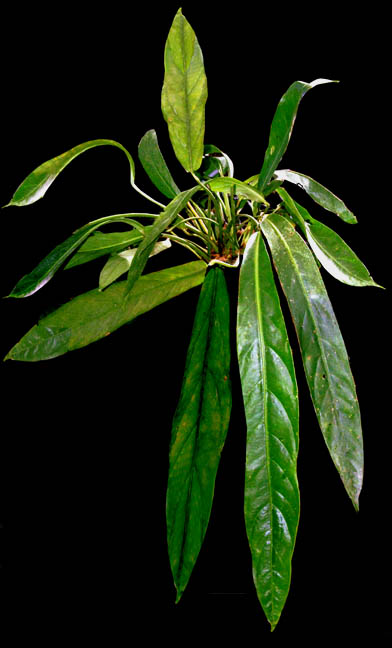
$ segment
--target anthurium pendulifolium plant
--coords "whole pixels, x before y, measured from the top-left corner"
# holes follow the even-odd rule
[[[328,189],[301,172],[277,168],[287,148],[301,99],[312,88],[332,81],[294,82],[280,100],[271,125],[268,146],[259,172],[244,180],[236,179],[232,160],[216,146],[203,143],[207,86],[202,53],[195,33],[179,9],[174,19],[165,45],[162,110],[176,158],[192,179],[191,187],[179,190],[161,154],[155,130],[149,130],[140,141],[137,155],[146,174],[163,196],[160,203],[135,185],[135,163],[129,152],[117,141],[102,139],[85,142],[40,165],[20,184],[7,206],[26,206],[42,198],[62,170],[81,153],[99,146],[116,146],[126,155],[130,170],[130,184],[154,206],[144,213],[120,213],[89,222],[61,243],[12,289],[10,298],[29,297],[45,285],[58,270],[78,266],[100,257],[104,259],[97,288],[78,296],[42,318],[7,354],[6,359],[29,362],[50,359],[93,343],[161,303],[201,285],[187,357],[184,376],[172,427],[166,507],[168,553],[179,601],[188,583],[206,533],[213,500],[215,479],[230,420],[231,398],[230,296],[226,286],[225,273],[239,273],[239,285],[236,330],[236,345],[247,428],[244,508],[246,529],[251,551],[255,588],[272,630],[278,622],[290,588],[292,558],[299,519],[299,495],[297,465],[299,439],[297,386],[292,354],[275,277],[281,284],[295,327],[310,394],[325,443],[353,506],[357,511],[363,472],[363,448],[359,406],[346,348],[320,273],[323,269],[341,282],[354,286],[378,286],[357,256],[335,231],[317,219],[290,196],[287,186],[299,185],[314,202],[351,225],[357,222],[355,215]],[[149,257],[164,251],[168,259],[175,244],[185,247],[196,260],[143,275]]]

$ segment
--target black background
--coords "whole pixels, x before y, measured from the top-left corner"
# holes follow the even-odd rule
[[[236,363],[233,359],[233,414],[216,484],[216,496],[207,536],[186,593],[177,607],[167,556],[165,533],[165,498],[171,418],[177,401],[198,292],[197,288],[151,312],[96,344],[54,360],[32,365],[9,362],[2,365],[2,420],[5,536],[4,589],[15,639],[21,632],[48,642],[75,637],[126,644],[142,633],[143,640],[169,638],[177,646],[187,636],[252,639],[390,636],[388,583],[391,577],[389,472],[390,468],[389,363],[389,291],[345,286],[322,273],[348,349],[362,413],[366,464],[359,514],[355,513],[326,450],[309,398],[291,327],[301,401],[299,473],[301,516],[294,558],[291,590],[280,621],[273,636],[256,597],[242,512],[245,427]],[[219,146],[233,158],[236,177],[243,179],[261,170],[270,124],[278,100],[294,80],[339,79],[340,83],[313,88],[301,102],[290,145],[280,166],[309,174],[342,198],[359,219],[354,227],[312,205],[297,189],[292,193],[319,218],[336,229],[364,262],[376,281],[389,288],[390,214],[388,159],[389,136],[387,42],[384,17],[373,2],[371,15],[354,5],[275,5],[182,2],[183,12],[195,30],[203,51],[209,87],[205,141]],[[79,3],[6,14],[3,21],[2,138],[1,206],[7,203],[24,177],[40,163],[92,138],[109,138],[121,142],[136,159],[138,142],[147,130],[155,127],[163,153],[181,189],[192,185],[174,157],[160,109],[164,43],[178,4],[111,3],[110,8]],[[116,148],[102,147],[77,158],[36,205],[2,210],[1,295],[7,295],[20,277],[79,226],[101,216],[153,207],[130,188],[127,159]],[[25,300],[2,300],[2,358],[40,316],[71,297],[96,286],[100,262],[58,274],[41,292]],[[193,259],[186,252],[172,250],[149,261],[148,271]],[[137,162],[136,184],[160,199]],[[238,275],[235,271],[227,276],[234,305]]]

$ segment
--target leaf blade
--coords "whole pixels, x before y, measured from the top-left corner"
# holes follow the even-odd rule
[[[272,122],[270,132],[269,141],[258,182],[258,188],[262,193],[269,182],[283,155],[287,148],[291,135],[300,101],[309,90],[317,85],[334,82],[327,79],[317,79],[310,83],[299,81],[293,83],[282,97],[275,112]]]
[[[110,257],[102,269],[99,278],[99,289],[102,291],[119,278],[120,276],[128,271],[132,262],[133,258],[136,253],[136,248],[123,251]],[[171,247],[171,242],[168,238],[157,242],[152,249],[150,256],[151,257]]]
[[[6,206],[25,206],[33,203],[42,198],[59,174],[70,162],[81,154],[89,149],[105,145],[110,145],[121,149],[126,155],[130,165],[131,179],[131,185],[134,181],[135,169],[133,160],[128,151],[119,143],[113,140],[97,139],[85,142],[67,151],[60,155],[45,162],[32,171],[18,187],[10,201]]]
[[[306,244],[289,223],[281,215],[273,214],[262,223],[262,229],[268,241],[281,284],[286,296],[296,329],[306,376],[312,400],[323,436],[332,459],[342,480],[344,486],[356,510],[358,509],[363,473],[363,447],[360,414],[354,382],[345,345],[328,296],[313,256]]]
[[[260,602],[273,630],[278,621],[289,591],[291,575],[291,563],[299,517],[299,491],[296,470],[298,447],[298,394],[291,350],[268,255],[260,233],[254,233],[248,241],[240,273],[237,326],[237,345],[240,374],[247,424],[245,497],[245,522],[252,555],[254,581]]]
[[[195,261],[182,265],[148,274],[140,278],[126,301],[125,298],[126,281],[118,282],[110,286],[103,293],[96,289],[76,297],[42,319],[23,336],[21,340],[10,350],[5,359],[31,362],[50,359],[85,346],[100,339],[160,304],[202,283],[207,265],[201,261]]]
[[[163,115],[168,125],[170,139],[177,158],[186,171],[196,171],[202,163],[205,121],[205,105],[207,98],[207,81],[204,69],[203,56],[194,31],[179,9],[174,19],[166,42],[164,58],[165,72],[161,101]]]
[[[336,196],[328,189],[308,176],[288,169],[275,171],[274,175],[279,180],[290,182],[300,186],[314,201],[325,209],[334,213],[347,223],[352,224],[356,224],[357,220],[355,216],[346,206],[343,201]]]
[[[204,539],[211,511],[215,480],[221,453],[228,429],[231,408],[230,361],[229,298],[222,270],[216,267],[209,270],[202,288],[197,308],[187,357],[183,383],[173,422],[167,497],[167,531],[170,562],[179,600],[188,582]]]
[[[150,129],[143,137],[140,141],[138,148],[138,155],[143,167],[153,184],[168,198],[173,199],[180,191],[173,179],[160,150],[155,129]]]
[[[216,191],[230,194],[233,188],[237,195],[242,196],[253,202],[258,202],[266,205],[266,202],[264,196],[260,191],[250,185],[231,177],[217,177],[208,181],[208,184],[213,191]]]

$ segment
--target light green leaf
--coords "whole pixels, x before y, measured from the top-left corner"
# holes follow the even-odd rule
[[[144,313],[203,282],[207,265],[201,261],[196,261],[148,274],[140,278],[126,299],[126,281],[118,282],[110,286],[103,292],[96,289],[78,296],[43,318],[10,350],[5,359],[31,362],[50,359],[85,346],[102,338]]]
[[[291,576],[291,562],[299,519],[299,493],[296,470],[298,447],[298,402],[297,387],[291,350],[275,284],[270,261],[261,235],[258,231],[250,237],[246,247],[240,273],[237,328],[237,345],[241,382],[247,425],[245,497],[245,522],[252,555],[254,581],[260,602],[273,630],[278,621],[289,591]]]
[[[180,191],[173,179],[160,150],[157,138],[156,131],[152,129],[147,132],[140,141],[138,149],[138,155],[145,171],[155,186],[167,197],[171,199],[181,192]]]
[[[153,247],[158,239],[165,229],[171,225],[181,210],[185,208],[187,203],[192,197],[196,191],[200,190],[200,186],[197,186],[180,193],[173,199],[165,209],[155,221],[139,246],[132,262],[128,275],[126,292],[129,292],[141,274],[150,255]]]
[[[298,336],[306,377],[317,416],[328,449],[354,507],[358,509],[358,501],[362,483],[363,469],[363,447],[360,414],[355,387],[344,342],[329,299],[314,258],[306,243],[285,218],[278,214],[272,214],[261,225],[269,244],[281,284],[286,295]]]
[[[340,199],[322,185],[306,175],[286,169],[276,171],[274,175],[278,180],[291,182],[299,186],[317,203],[327,210],[332,212],[339,216],[344,221],[350,224],[354,224],[358,222],[355,216],[346,206],[341,199]]]
[[[39,199],[43,197],[48,189],[59,174],[70,162],[82,153],[92,148],[105,145],[109,145],[114,146],[122,150],[126,155],[130,165],[131,177],[131,184],[134,184],[135,169],[133,160],[130,154],[122,145],[115,141],[104,139],[98,139],[85,142],[50,160],[45,162],[38,167],[31,173],[27,177],[17,189],[7,206],[23,206],[34,203]]]
[[[262,193],[250,185],[231,177],[217,177],[208,181],[208,185],[211,190],[230,194],[234,188],[235,195],[241,196],[253,202],[256,202],[268,205]]]
[[[318,85],[333,82],[327,79],[318,79],[310,83],[299,81],[293,83],[282,97],[275,112],[271,126],[269,141],[258,182],[258,188],[262,193],[270,181],[274,172],[281,160],[289,142],[294,124],[299,104],[304,95],[312,88]]]
[[[136,248],[126,250],[110,257],[101,271],[99,279],[99,289],[102,290],[118,279],[122,275],[128,271],[130,267],[137,250]],[[168,238],[164,240],[156,242],[150,254],[151,257],[171,247],[171,242]]]
[[[188,350],[184,377],[179,401],[173,421],[167,496],[167,528],[170,563],[179,600],[188,582],[198,555],[207,529],[213,498],[216,474],[229,423],[231,406],[230,363],[230,334],[229,321],[230,307],[226,284],[222,270],[216,267],[208,271],[199,299],[190,344]]]
[[[202,163],[205,122],[205,105],[207,98],[207,81],[204,68],[202,52],[193,30],[179,9],[174,19],[166,42],[164,59],[165,73],[162,95],[162,110],[164,118],[168,123],[169,134],[176,156],[186,171],[196,171]]]

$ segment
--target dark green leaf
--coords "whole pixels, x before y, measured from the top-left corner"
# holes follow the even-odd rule
[[[230,194],[233,189],[236,195],[244,197],[251,201],[266,204],[263,194],[255,188],[250,185],[231,177],[217,177],[208,181],[208,186],[214,191],[226,193]]]
[[[193,30],[179,9],[174,19],[166,42],[164,59],[165,71],[164,83],[162,91],[162,109],[163,115],[168,124],[169,134],[176,156],[186,171],[193,171],[199,168],[202,162],[205,121],[205,105],[207,98],[207,81],[204,68],[202,52]]]
[[[275,284],[270,261],[260,233],[253,233],[246,247],[240,273],[237,330],[237,346],[241,381],[247,425],[245,500],[245,522],[252,555],[254,581],[260,601],[273,630],[278,621],[289,591],[291,575],[291,562],[299,519],[299,493],[296,470],[298,447],[298,402],[297,387],[291,350]]]
[[[278,180],[291,182],[299,186],[317,203],[327,210],[332,212],[339,216],[344,221],[350,224],[354,224],[358,222],[355,216],[340,199],[322,185],[306,175],[286,169],[276,171],[275,176]]]
[[[101,271],[99,279],[99,289],[102,290],[115,281],[121,276],[128,271],[130,267],[135,254],[136,254],[136,248],[132,249],[126,250],[110,257]],[[157,242],[151,250],[150,257],[155,255],[171,247],[171,242],[168,238]]]
[[[144,228],[130,218],[133,216],[138,216],[138,214],[123,214],[106,217],[89,223],[75,232],[71,236],[49,253],[49,255],[42,260],[35,269],[21,279],[14,288],[9,296],[19,298],[31,295],[44,286],[54,275],[64,262],[81,244],[84,240],[88,238],[93,231],[106,224],[116,222],[126,222],[137,226],[139,232],[139,237],[143,239],[143,235],[139,230]]]
[[[185,208],[186,204],[200,187],[196,186],[179,194],[169,204],[155,221],[139,246],[133,260],[128,274],[127,285],[127,292],[129,292],[143,271],[145,265],[157,240],[167,227],[171,225],[181,210]]]
[[[207,528],[213,499],[215,479],[228,428],[231,408],[230,357],[229,302],[226,284],[222,270],[216,267],[210,269],[203,285],[198,304],[186,361],[185,373],[179,401],[173,422],[167,497],[167,519],[168,547],[172,572],[177,591],[178,602],[187,584],[199,553]]]
[[[324,79],[318,79],[310,83],[299,81],[293,83],[282,97],[275,112],[271,126],[269,141],[258,182],[258,189],[262,192],[270,181],[274,172],[281,160],[289,142],[294,124],[299,104],[301,100],[308,90],[318,85],[331,82],[330,80]]]
[[[284,204],[293,221],[297,224],[304,233],[306,233],[305,220],[303,215],[298,208],[296,203],[284,188],[281,187],[277,189],[277,193],[283,201]]]
[[[5,359],[24,361],[35,361],[51,359],[65,353],[85,346],[100,339],[149,310],[203,282],[206,266],[201,260],[148,274],[140,278],[126,299],[126,281],[118,282],[110,286],[103,293],[96,289],[78,296],[39,321],[10,351]]]
[[[71,258],[65,267],[66,269],[89,262],[102,256],[114,253],[122,250],[128,247],[132,247],[138,244],[143,239],[143,235],[138,230],[132,230],[127,232],[116,232],[104,233],[99,231],[95,232],[82,244]],[[147,226],[144,230],[148,230]]]
[[[64,168],[74,159],[82,153],[92,148],[105,145],[110,145],[121,149],[126,155],[130,164],[131,176],[131,184],[133,184],[135,169],[133,159],[125,148],[120,144],[112,140],[100,139],[85,142],[54,158],[45,162],[38,167],[31,173],[27,177],[17,189],[7,206],[24,206],[33,203],[44,196],[50,186]]]
[[[202,181],[207,181],[222,172],[223,175],[232,177],[234,173],[234,168],[231,159],[217,147],[213,145],[204,145],[204,149],[203,160],[201,165],[195,175]]]
[[[140,141],[138,149],[138,155],[145,171],[155,186],[167,197],[171,199],[181,192],[180,191],[174,181],[163,157],[159,147],[155,130],[149,130]]]
[[[263,231],[267,238],[282,287],[286,295],[298,336],[307,380],[315,409],[326,444],[348,494],[357,510],[363,475],[363,452],[360,414],[353,377],[350,369],[348,356],[340,330],[328,296],[312,253],[304,241],[284,217],[275,214],[269,216],[262,224]]]

